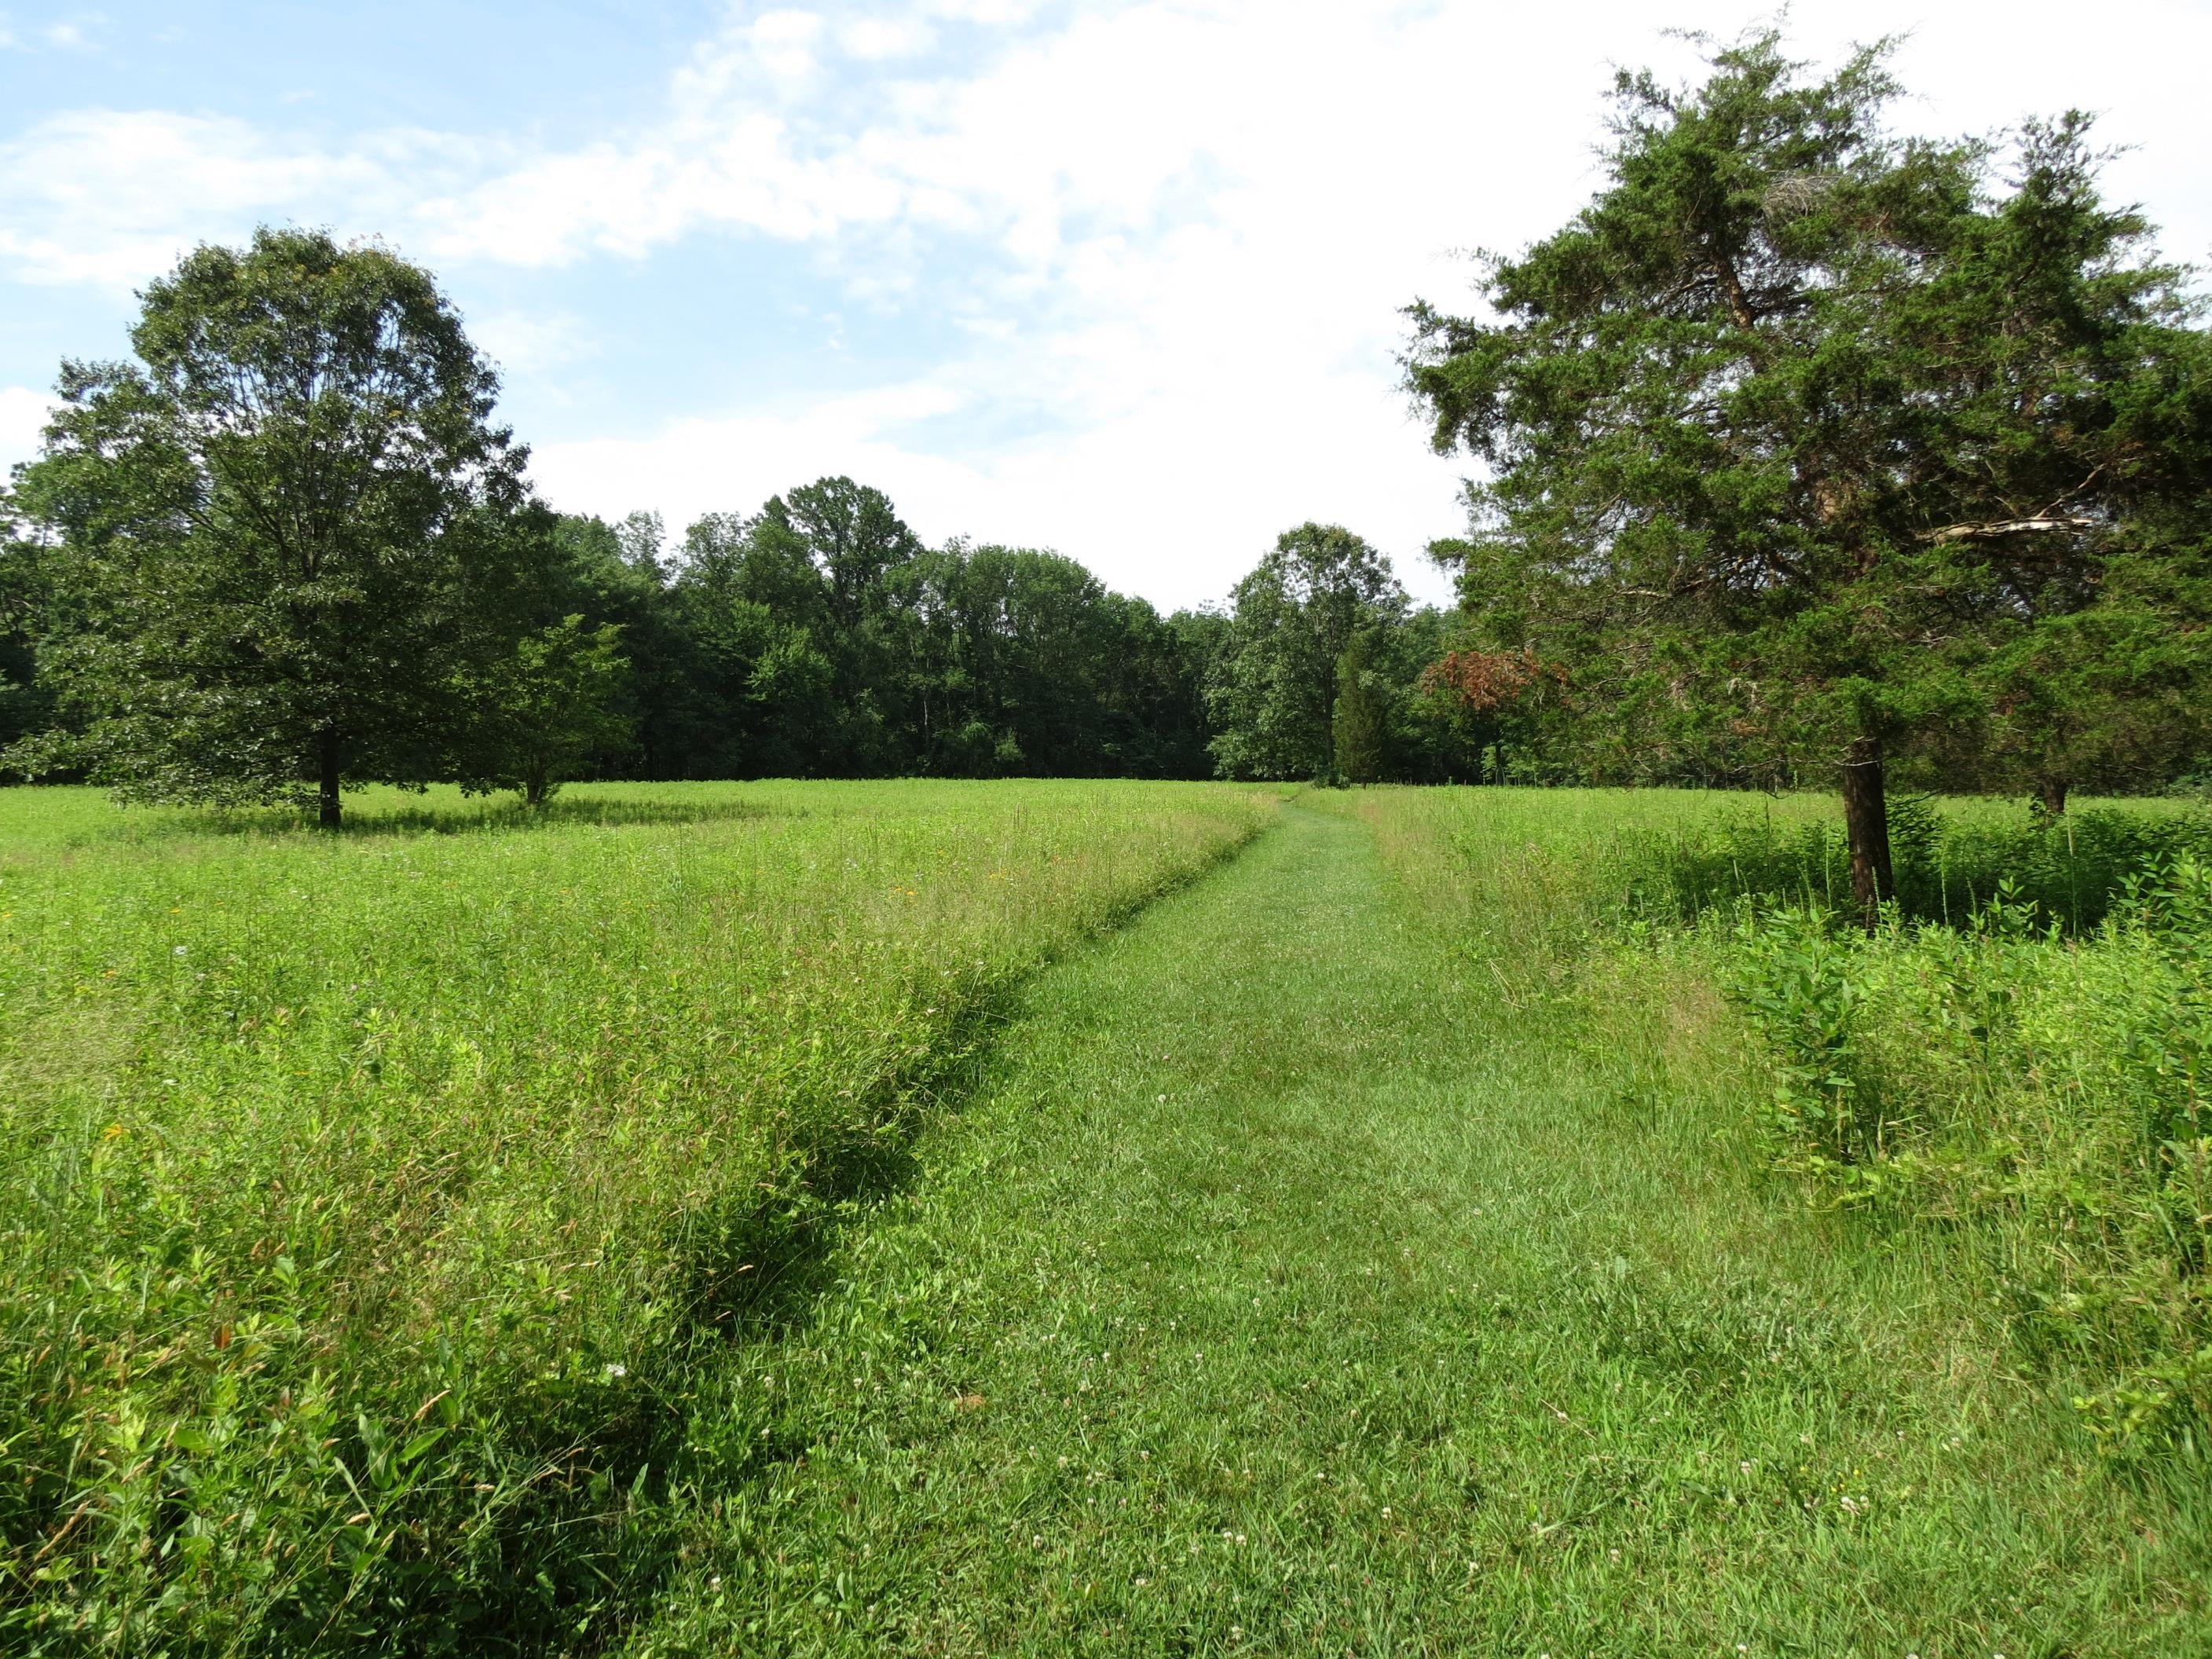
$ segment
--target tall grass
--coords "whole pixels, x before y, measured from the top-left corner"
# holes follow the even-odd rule
[[[1991,902],[2032,905],[2039,916],[2073,932],[2093,928],[2107,915],[2132,878],[2182,855],[2212,860],[2212,812],[2162,801],[2087,805],[2057,819],[2008,803],[1907,795],[1892,799],[1890,812],[1898,914],[1907,920],[1961,927]],[[1848,854],[1841,819],[1802,796],[1777,807],[1748,808],[1727,797],[1704,797],[1709,809],[1692,822],[1626,830],[1610,853],[1626,905],[1634,914],[1683,921],[1741,899],[1839,912],[1851,906]]]
[[[23,1652],[272,1652],[363,1644],[471,1651],[594,1644],[666,1560],[655,1503],[683,1455],[685,1409],[702,1363],[790,1288],[824,1208],[895,1167],[903,1127],[1018,976],[1255,835],[1272,810],[1263,797],[1213,785],[825,785],[581,789],[549,814],[527,817],[444,798],[386,797],[334,839],[270,818],[122,812],[80,791],[0,793],[0,1641]]]
[[[1871,936],[1806,909],[1742,914],[1720,953],[1720,975],[1771,1043],[1777,1081],[1771,1124],[1779,1159],[1838,1201],[1923,1224],[1987,1224],[1996,1289],[2022,1352],[2075,1382],[2084,1420],[2116,1455],[2203,1454],[2212,1417],[2212,869],[2185,853],[2138,873],[2093,931],[2072,935],[2034,903],[1999,896],[1954,929],[1892,921]]]
[[[1624,1035],[1698,997],[1723,994],[1765,1054],[1770,1087],[1743,1100],[1742,1121],[1775,1165],[1806,1181],[1820,1202],[1863,1210],[1892,1225],[1972,1229],[2015,1352],[2075,1399],[2085,1425],[2117,1456],[2199,1468],[2212,1422],[2212,816],[2172,803],[2096,803],[2056,823],[2003,803],[1909,799],[1897,811],[1899,900],[1870,936],[1851,915],[1835,803],[1798,796],[1747,808],[1741,799],[1671,792],[1370,792],[1361,802],[1403,880],[1506,996],[1632,997],[1612,1014]],[[1636,962],[1663,962],[1663,1004]]]

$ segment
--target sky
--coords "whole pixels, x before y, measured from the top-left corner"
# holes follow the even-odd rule
[[[1256,0],[914,0],[907,4],[622,3],[296,5],[163,3],[0,9],[0,467],[33,454],[59,360],[126,356],[135,290],[199,241],[240,242],[263,222],[378,238],[432,270],[503,377],[501,415],[529,445],[540,494],[567,512],[659,511],[674,531],[706,511],[749,511],[791,485],[839,472],[884,489],[921,536],[1054,548],[1164,608],[1218,601],[1284,529],[1309,520],[1346,524],[1385,550],[1420,598],[1449,595],[1422,549],[1461,528],[1463,460],[1436,456],[1398,385],[1407,302],[1473,307],[1471,250],[1513,251],[1559,227],[1601,182],[1595,153],[1615,66],[1691,76],[1695,51],[1665,26],[1730,37],[1774,14],[1745,4]],[[1856,40],[1899,35],[1899,131],[1987,133],[2072,106],[2098,112],[2113,194],[2146,207],[2172,258],[2212,264],[2212,182],[2203,167],[2203,65],[2212,62],[2212,0],[2111,0],[1993,3],[1800,1],[1784,23],[1798,55],[1826,63]]]

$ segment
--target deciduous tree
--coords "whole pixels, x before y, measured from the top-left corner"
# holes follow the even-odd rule
[[[611,623],[588,629],[579,613],[517,640],[511,652],[466,677],[462,690],[469,731],[456,768],[466,790],[513,789],[533,809],[541,807],[565,782],[586,775],[602,757],[627,746],[635,726],[617,704],[629,665],[620,648],[620,627]]]
[[[1341,527],[1308,523],[1287,532],[1232,592],[1232,611],[1209,683],[1207,699],[1218,730],[1212,746],[1224,775],[1282,779],[1307,777],[1332,766],[1338,663],[1358,628],[1403,616],[1407,601],[1384,556],[1358,536]]]
[[[335,827],[346,781],[422,781],[443,769],[458,679],[474,652],[507,648],[495,611],[514,591],[498,566],[536,553],[511,522],[526,501],[522,449],[490,419],[497,382],[428,274],[376,245],[339,246],[321,232],[261,229],[245,249],[203,246],[144,291],[131,363],[65,363],[42,458],[21,474],[19,498],[59,539],[58,573],[82,617],[41,665],[86,723],[65,749],[93,777],[131,799],[217,802],[309,801]]]

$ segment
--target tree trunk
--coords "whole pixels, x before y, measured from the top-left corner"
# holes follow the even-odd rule
[[[1887,810],[1884,763],[1879,738],[1862,736],[1847,747],[1842,769],[1844,815],[1854,897],[1869,928],[1874,925],[1881,903],[1895,896]]]
[[[2069,786],[2066,780],[2045,778],[2039,781],[2038,792],[2040,801],[2047,814],[2054,818],[2065,813]]]
[[[341,743],[337,733],[326,731],[319,736],[319,823],[322,828],[335,830],[341,826],[340,770]]]

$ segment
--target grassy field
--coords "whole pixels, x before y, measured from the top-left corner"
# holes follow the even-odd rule
[[[1887,1655],[2190,1655],[2209,1640],[2205,1516],[2185,1490],[2112,1469],[2062,1394],[2013,1364],[1978,1237],[1953,1230],[1896,1229],[1820,1204],[1771,1171],[1756,1107],[1771,1091],[1758,1036],[1680,950],[1595,950],[1608,845],[1626,818],[1696,824],[1717,803],[1698,798],[1374,792],[1303,798],[1276,833],[1115,940],[1035,981],[972,1109],[924,1139],[922,1178],[839,1246],[836,1287],[805,1320],[751,1350],[696,1439],[696,1510],[684,1563],[630,1653]]]
[[[831,785],[580,790],[538,821],[439,797],[370,800],[338,839],[268,821],[121,812],[82,791],[0,794],[0,1436],[12,1474],[0,1498],[11,1648],[161,1650],[566,1640],[657,1558],[624,1500],[682,1439],[683,1402],[696,1368],[819,1229],[821,1216],[895,1159],[905,1122],[1024,974],[1225,854],[1261,826],[1269,804],[1226,787]]]
[[[1810,797],[1768,804],[1681,794],[1409,791],[1370,795],[1362,806],[1407,880],[1473,959],[1516,963],[1541,994],[1568,988],[1601,1007],[1622,977],[1725,993],[1758,1046],[1759,1085],[1743,1090],[1734,1115],[1771,1167],[1804,1179],[1812,1198],[1893,1228],[1971,1228],[2010,1358],[2073,1401],[2106,1453],[2189,1483],[2203,1480],[2212,1421],[2212,815],[2174,802],[2086,803],[2057,823],[2002,802],[1908,800],[1897,815],[1899,907],[1871,933],[1840,922],[1832,908],[1844,856],[1832,802]]]
[[[1998,805],[1907,807],[1902,884],[1938,926],[1859,934],[1796,916],[1832,854],[1832,803],[1648,793],[1369,790],[1269,797],[1218,785],[728,785],[580,792],[546,819],[392,796],[344,836],[134,812],[61,791],[0,794],[0,975],[5,979],[6,1642],[22,1651],[1722,1655],[2119,1656],[2212,1649],[2212,1529],[2188,1359],[2203,1305],[2203,1206],[2170,1154],[2196,1133],[2203,988],[2188,811],[2092,806],[2069,829]]]

